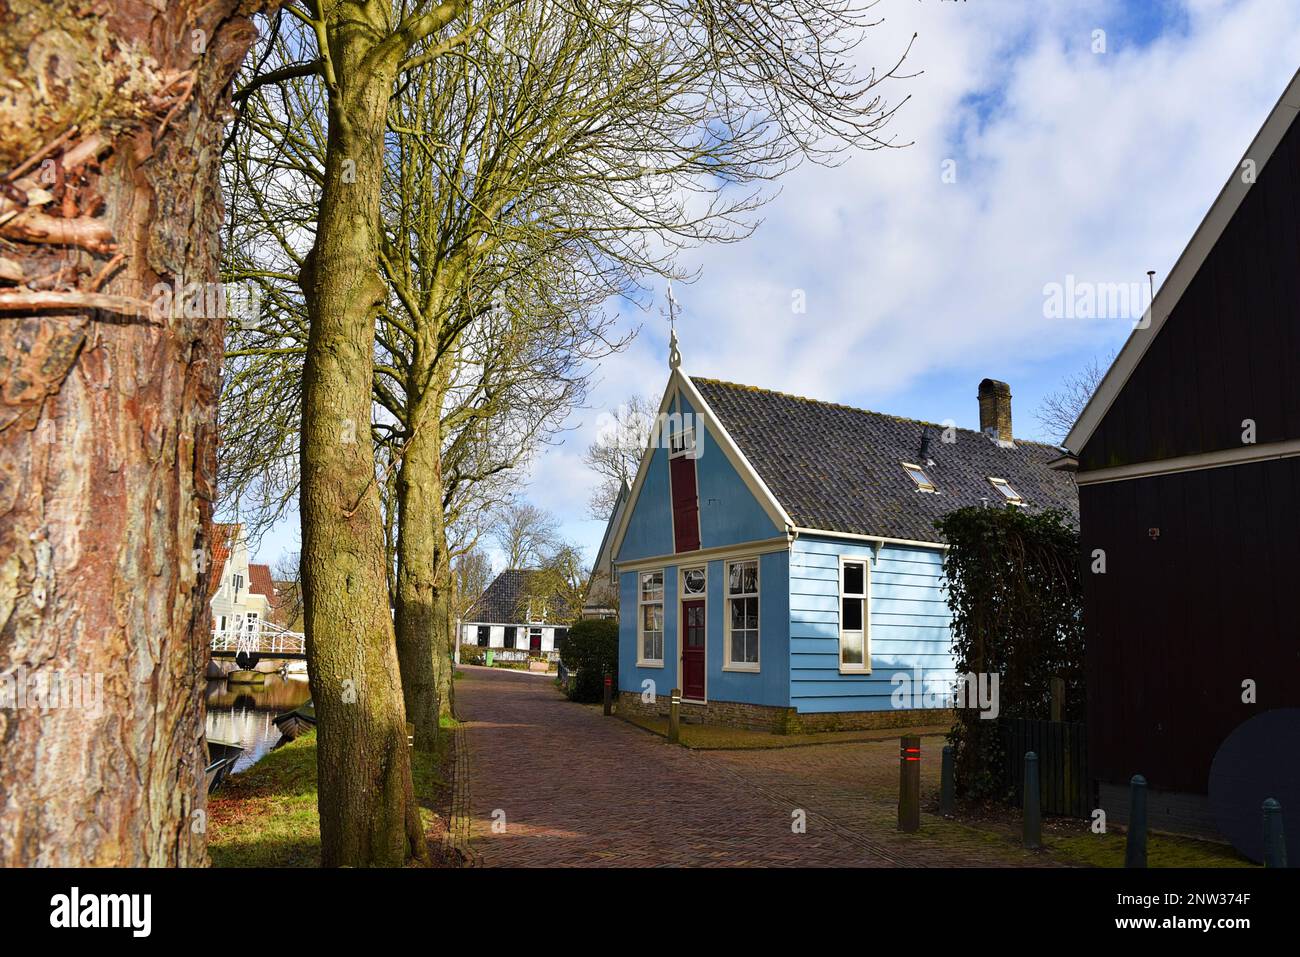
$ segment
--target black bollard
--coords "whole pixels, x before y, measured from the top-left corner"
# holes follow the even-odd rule
[[[1147,868],[1147,781],[1141,774],[1135,774],[1131,780],[1130,811],[1126,843],[1125,860],[1125,868]]]
[[[1264,849],[1264,867],[1287,868],[1286,848],[1284,836],[1281,804],[1275,798],[1267,798],[1263,803]]]
[[[1038,758],[1035,752],[1030,751],[1025,754],[1023,804],[1023,846],[1027,849],[1037,849],[1041,847],[1041,820]]]
[[[612,714],[612,678],[607,672],[604,676],[603,691],[603,713],[606,717]]]
[[[920,829],[920,736],[902,736],[900,744],[900,777],[898,815],[898,830],[905,832],[914,832]]]
[[[951,818],[955,811],[954,748],[950,745],[946,745],[942,748],[941,773],[940,814]]]
[[[680,689],[671,689],[668,741],[675,744],[680,742],[680,717],[681,695]]]

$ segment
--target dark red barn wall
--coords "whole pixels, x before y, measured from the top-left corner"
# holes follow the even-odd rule
[[[1135,773],[1143,773],[1153,789],[1206,795],[1210,765],[1221,742],[1242,722],[1263,710],[1300,705],[1300,457],[1080,487],[1087,649],[1090,767],[1095,779],[1122,785]],[[1242,703],[1242,681],[1256,681],[1257,704]],[[1091,573],[1094,549],[1105,550],[1106,574]]]

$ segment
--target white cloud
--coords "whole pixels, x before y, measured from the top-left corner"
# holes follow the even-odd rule
[[[1130,39],[1134,8],[1116,3],[906,3],[882,4],[885,21],[862,48],[881,65],[916,31],[919,35],[909,63],[925,73],[896,85],[895,97],[910,94],[893,127],[906,149],[860,154],[838,169],[805,166],[786,177],[757,234],[745,243],[696,251],[701,281],[677,290],[686,312],[680,326],[686,370],[902,414],[969,422],[975,417],[974,386],[981,375],[1016,376],[1018,432],[1033,433],[1032,400],[1093,354],[1107,355],[1128,333],[1123,321],[1045,320],[1042,286],[1070,275],[1100,282],[1145,282],[1148,267],[1165,276],[1300,61],[1300,5],[1284,0],[1198,0],[1173,6],[1175,28],[1143,44]],[[605,363],[592,402],[611,407],[632,391],[653,392],[666,381],[666,322],[652,314],[632,351]],[[535,465],[535,485],[593,550],[603,528],[584,519],[587,490],[567,450],[548,450]],[[1107,30],[1107,53],[1091,53],[1092,30]],[[957,183],[941,182],[942,162],[957,159]],[[793,289],[807,292],[807,314],[791,312]]]

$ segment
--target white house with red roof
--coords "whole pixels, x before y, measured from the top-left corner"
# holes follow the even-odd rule
[[[214,524],[210,605],[213,631],[220,635],[234,635],[259,632],[263,623],[269,620],[275,603],[275,591],[269,566],[250,562],[248,548],[241,524]]]

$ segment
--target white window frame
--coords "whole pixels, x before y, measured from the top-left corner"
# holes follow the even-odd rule
[[[637,596],[636,610],[637,620],[637,667],[664,668],[663,658],[667,624],[665,609],[666,585],[666,577],[662,568],[636,572]],[[657,605],[661,608],[660,654],[659,659],[649,659],[644,657],[645,644],[644,613],[643,608],[648,605]],[[660,596],[657,600],[644,598],[643,579],[656,574],[660,575]]]
[[[839,559],[839,581],[837,613],[838,630],[837,651],[839,662],[839,670],[841,674],[871,674],[870,631],[870,569],[871,561],[867,556],[841,555]],[[863,602],[862,625],[862,632],[847,632],[844,628],[843,605],[846,598],[858,598]],[[862,639],[863,653],[863,661],[862,665],[846,664],[843,659],[843,641],[845,634],[860,634]],[[860,564],[863,569],[863,591],[859,594],[846,593],[844,569],[846,564]]]
[[[761,609],[761,561],[759,555],[725,560],[723,571],[723,616],[724,631],[723,670],[750,673],[759,673],[761,669],[761,639],[763,620]],[[756,645],[757,659],[753,662],[733,662],[731,655],[731,621],[730,604],[734,598],[755,598],[758,612],[758,625],[756,637]],[[755,563],[755,591],[733,596],[730,591],[730,569],[734,564]]]
[[[1005,504],[1020,506],[1026,505],[1024,498],[1007,480],[1001,478],[989,477],[989,481],[999,492],[1003,497]],[[1013,493],[1007,496],[1007,492]]]
[[[899,462],[904,469],[905,473],[913,482],[918,492],[929,493],[937,493],[937,488],[932,479],[926,471],[924,467],[910,462]],[[909,470],[914,470],[920,473],[925,479],[924,484]]]

